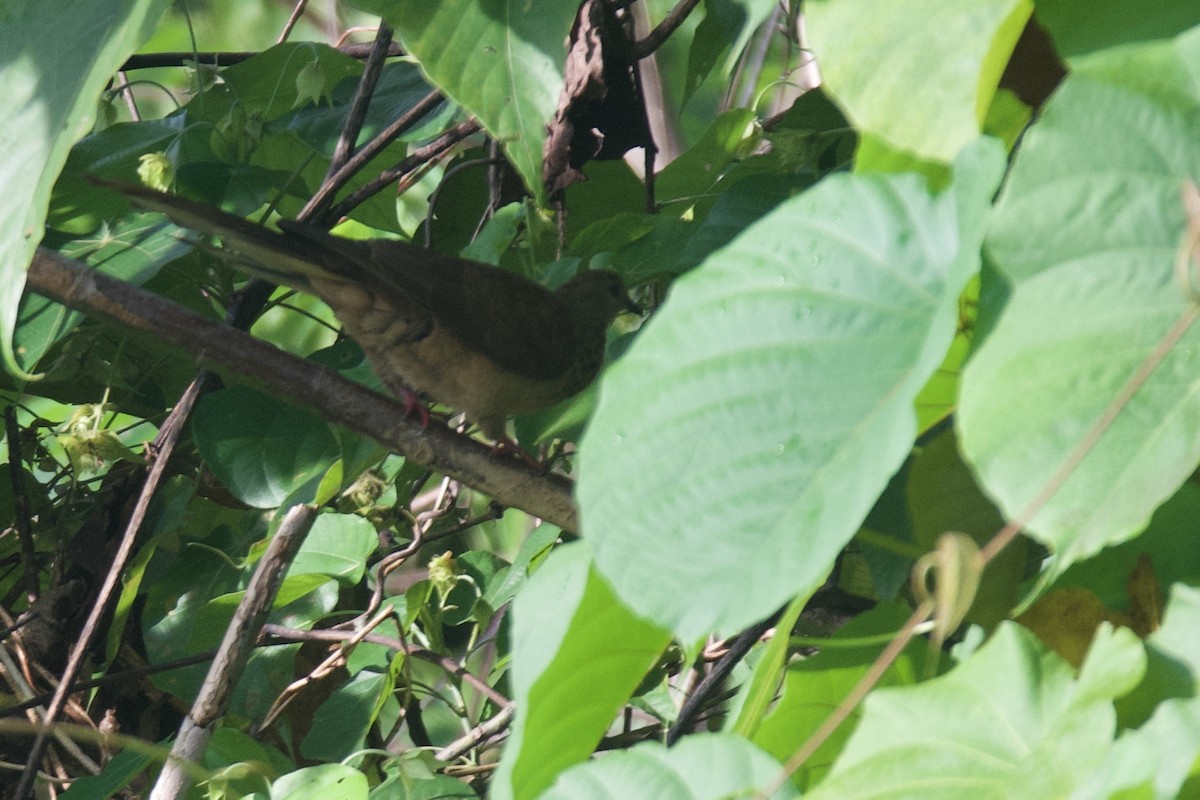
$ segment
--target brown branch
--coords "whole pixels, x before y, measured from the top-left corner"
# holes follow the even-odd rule
[[[383,67],[392,38],[392,30],[385,22],[381,21],[371,52],[365,63],[363,73],[358,83],[341,135],[332,155],[326,178],[331,177],[342,167],[353,152],[367,115],[368,108]]]
[[[397,118],[375,137],[352,155],[326,178],[298,215],[299,219],[306,219],[326,216],[317,214],[317,209],[326,204],[333,195],[348,182],[350,178],[388,145],[433,109],[443,98],[440,92],[433,90]]]
[[[499,707],[508,707],[512,702],[495,690],[483,680],[472,673],[452,658],[416,645],[409,644],[399,639],[379,634],[366,634],[360,640],[382,645],[391,649],[439,666],[448,673],[470,684]],[[322,630],[299,630],[273,624],[268,624],[263,627],[263,633],[275,639],[290,641],[309,641],[344,642],[355,638],[359,635],[352,631]]]
[[[571,496],[572,482],[560,476],[540,474],[536,468],[516,458],[496,458],[488,446],[434,423],[423,429],[418,422],[407,418],[402,404],[343,377],[335,371],[289,355],[266,343],[191,312],[166,299],[90,270],[83,264],[46,249],[38,249],[28,275],[28,286],[34,291],[82,311],[107,318],[129,328],[144,331],[191,353],[198,361],[250,379],[262,389],[295,404],[312,409],[329,422],[365,436],[395,452],[483,492],[504,505],[518,508],[570,531],[579,529]]]
[[[691,12],[698,4],[700,0],[681,0],[654,29],[644,38],[640,40],[633,45],[634,56],[639,59],[645,58],[657,50],[666,40],[683,22]]]
[[[383,172],[373,180],[358,189],[331,209],[327,216],[335,220],[346,215],[349,211],[393,182],[423,165],[443,155],[459,142],[482,129],[478,120],[471,119],[458,124],[424,146],[415,150],[406,158],[395,166]]]

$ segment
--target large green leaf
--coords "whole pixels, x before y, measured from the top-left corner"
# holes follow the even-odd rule
[[[327,471],[340,454],[340,446],[333,429],[321,419],[268,396],[244,387],[232,387],[206,396],[194,412],[192,429],[195,441],[213,474],[233,494],[248,505],[258,508],[275,508],[290,494]]]
[[[753,790],[770,782],[780,771],[779,764],[746,740],[732,735],[706,734],[688,738],[669,750],[657,742],[644,743],[628,751],[578,766],[564,773],[550,790],[540,795],[540,800],[720,800],[732,797],[750,796]],[[787,784],[763,798],[782,800],[798,796]]]
[[[824,84],[860,132],[876,136],[892,147],[925,159],[949,163],[960,149],[979,135],[981,126],[1008,58],[1033,7],[1029,0],[958,0],[952,3],[931,3],[926,0],[811,0],[805,4],[808,33],[822,73]]]
[[[1110,0],[1100,3],[1089,0],[1037,0],[1037,21],[1050,33],[1060,57],[1070,60],[1107,48],[1138,42],[1172,38],[1179,33],[1200,23],[1200,4],[1175,0]]]
[[[542,196],[542,157],[547,125],[553,117],[563,80],[562,70],[566,55],[565,44],[578,5],[557,0],[443,0],[433,3],[423,0],[355,0],[356,5],[383,15],[395,29],[406,50],[415,57],[430,81],[461,106],[475,114],[493,137],[502,142],[511,161],[535,196]]]
[[[1200,90],[1195,70],[1200,60],[1200,28],[1175,42],[1157,43],[1090,61],[1086,70],[1071,74],[1028,134],[996,211],[986,246],[1010,292],[1002,312],[963,375],[960,422],[963,447],[985,486],[1009,518],[1026,508],[1189,304],[1173,278],[1173,262],[1186,225],[1179,190],[1183,181],[1200,179]],[[1057,551],[1059,568],[1140,532],[1157,506],[1171,496],[1200,460],[1200,378],[1195,368],[1200,331],[1193,328],[1142,386],[1110,429],[1026,528]]]
[[[168,4],[165,0],[66,0],[51,4],[30,0],[9,0],[0,6],[0,107],[6,110],[0,117],[0,214],[0,302],[0,354],[8,370],[19,371],[12,349],[12,339],[27,266],[41,238],[51,187],[72,145],[94,125],[99,93],[125,58],[150,35],[152,27]]]
[[[557,549],[525,585],[515,600],[511,681],[514,699],[519,710],[498,771],[492,783],[492,798],[521,800],[538,796],[564,768],[587,759],[616,715],[669,642],[669,633],[636,617],[618,601],[602,578],[592,568],[588,548],[582,542]]]
[[[806,797],[814,800],[868,798],[878,800],[920,797],[935,800],[994,798],[1061,798],[1102,765],[1112,745],[1117,720],[1112,701],[1139,681],[1146,659],[1137,637],[1126,629],[1101,628],[1077,678],[1068,664],[1042,647],[1026,630],[1006,622],[979,651],[949,674],[917,686],[876,690],[865,702],[860,723],[826,779]]]
[[[835,176],[774,210],[676,284],[662,309],[604,380],[597,412],[581,447],[580,501],[584,534],[594,544],[597,566],[631,608],[672,628],[687,642],[712,629],[734,630],[761,618],[821,581],[909,450],[916,428],[913,399],[942,359],[955,333],[958,294],[977,266],[984,214],[1001,171],[1002,155],[994,141],[962,157],[953,190],[932,196],[917,176]]]

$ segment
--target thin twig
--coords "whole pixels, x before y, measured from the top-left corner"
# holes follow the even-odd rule
[[[339,168],[326,178],[298,215],[300,219],[316,218],[315,210],[326,205],[335,193],[348,183],[351,177],[364,167],[369,161],[381,152],[393,141],[414,125],[443,100],[442,94],[434,89],[398,117],[382,131],[353,154]],[[338,217],[330,213],[320,215],[321,219],[329,218],[335,221]]]
[[[416,149],[397,165],[383,172],[374,179],[356,190],[342,201],[334,206],[324,218],[338,219],[366,200],[406,174],[445,154],[459,142],[480,131],[482,127],[477,120],[472,119],[460,123],[442,134],[424,146]]]
[[[515,706],[511,705],[503,708],[496,714],[444,748],[438,751],[434,756],[437,760],[445,762],[454,760],[504,730],[511,722],[515,712]]]
[[[359,81],[347,115],[343,130],[332,154],[326,180],[333,176],[342,167],[353,152],[364,123],[370,103],[383,68],[392,37],[392,30],[385,22],[381,21],[371,52],[364,65],[364,71]]]
[[[285,42],[289,37],[295,26],[304,13],[308,0],[297,0],[288,19],[277,40],[277,45]]]
[[[121,94],[125,100],[131,119],[136,122],[141,120],[140,112],[136,104],[136,99],[133,93],[131,85],[125,70],[117,71],[117,81],[120,85],[120,90]]]
[[[682,23],[698,4],[700,0],[681,0],[647,36],[633,45],[633,55],[640,60],[655,52]]]
[[[142,677],[178,669],[211,660],[217,651],[213,650],[157,664],[110,673],[95,679],[74,682],[68,690],[72,694],[116,683],[123,683]],[[28,708],[44,704],[52,697],[52,692],[34,696],[18,704],[0,707],[0,718],[15,715]]]
[[[409,644],[397,638],[376,634],[368,634],[361,640],[381,645],[439,666],[445,671],[469,684],[499,707],[511,706],[511,701],[452,658],[416,645]],[[331,630],[315,630],[305,631],[268,623],[263,628],[263,634],[284,641],[310,641],[343,642],[357,637],[355,632]]]

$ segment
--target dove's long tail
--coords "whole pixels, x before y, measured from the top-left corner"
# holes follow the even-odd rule
[[[88,179],[95,185],[111,189],[124,195],[140,208],[164,214],[180,226],[221,239],[221,253],[252,275],[299,290],[311,292],[310,279],[362,279],[354,262],[324,247],[317,241],[284,235],[213,207],[145,187],[93,177]]]

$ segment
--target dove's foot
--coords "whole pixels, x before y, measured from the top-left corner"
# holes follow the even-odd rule
[[[416,394],[410,391],[403,391],[399,398],[404,406],[404,418],[407,419],[414,417],[418,418],[421,429],[424,430],[429,426],[431,419],[430,411]]]
[[[511,457],[516,458],[541,471],[545,471],[547,464],[531,455],[514,440],[506,436],[493,442],[491,456],[497,458]]]

